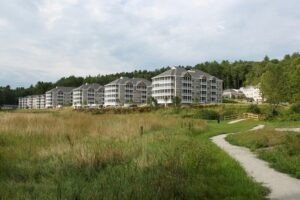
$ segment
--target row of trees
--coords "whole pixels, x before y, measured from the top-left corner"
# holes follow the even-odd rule
[[[300,83],[300,53],[293,53],[295,54],[285,56],[282,60],[270,59],[266,56],[261,62],[247,61],[237,61],[233,62],[225,61],[217,62],[215,61],[198,64],[193,67],[191,66],[179,66],[188,69],[194,68],[202,70],[223,80],[224,82],[224,88],[238,88],[247,85],[256,85],[261,83],[261,88],[265,97],[272,103],[277,103],[279,99],[288,102],[294,102],[299,101],[300,91],[299,93]],[[17,104],[18,97],[23,96],[37,94],[43,94],[48,90],[56,86],[68,86],[77,87],[85,83],[97,83],[104,85],[122,76],[144,78],[148,80],[157,75],[169,69],[169,67],[164,67],[153,71],[141,70],[130,72],[125,72],[106,75],[102,75],[82,77],[77,77],[73,76],[60,78],[56,83],[46,82],[39,82],[27,88],[20,88],[12,89],[8,86],[4,87],[0,87],[0,104]]]
[[[280,62],[270,62],[266,64],[262,74],[260,78],[260,87],[263,94],[267,101],[272,104],[275,109],[278,104],[283,102],[292,103],[300,103],[300,55],[295,55],[293,56],[287,56]]]

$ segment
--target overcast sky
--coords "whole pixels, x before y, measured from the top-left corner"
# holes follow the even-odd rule
[[[26,87],[39,81],[55,81],[61,77],[72,75],[81,76],[102,74],[143,69],[151,70],[165,66],[182,65],[193,65],[200,62],[225,59],[232,61],[237,59],[250,60],[262,60],[265,55],[274,58],[280,58],[289,53],[298,52],[300,45],[300,0],[175,0],[41,0],[0,0],[0,85],[22,86]]]

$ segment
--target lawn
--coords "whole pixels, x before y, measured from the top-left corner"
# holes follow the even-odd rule
[[[249,148],[256,153],[260,158],[269,162],[270,166],[282,172],[287,173],[297,178],[300,178],[300,134],[291,132],[278,132],[271,128],[266,128],[266,129],[249,132],[240,133],[227,136],[227,140],[231,143],[237,145],[244,146]],[[272,125],[277,127],[278,125]],[[282,126],[284,124],[278,124]]]
[[[240,165],[217,147],[208,138],[212,136],[224,132],[231,132],[248,129],[257,123],[250,121],[228,126],[224,121],[218,124],[214,121],[207,122],[203,120],[190,118],[183,118],[178,115],[158,112],[135,114],[105,114],[95,115],[67,110],[63,111],[39,112],[32,113],[24,112],[0,113],[0,199],[265,199],[268,190],[248,177]],[[143,126],[143,133],[141,136],[141,126]]]

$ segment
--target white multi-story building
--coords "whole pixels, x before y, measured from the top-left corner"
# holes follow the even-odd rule
[[[223,96],[224,98],[235,99],[239,99],[245,97],[244,93],[239,90],[235,89],[227,89],[223,91]]]
[[[31,95],[33,96],[20,97],[19,99],[19,103],[18,107],[21,109],[41,109],[45,108],[45,95]]]
[[[183,68],[177,67],[173,67],[173,68],[162,73],[152,78],[152,97],[156,99],[159,104],[167,104],[172,103],[172,98],[178,96],[181,100],[181,104],[202,103],[222,103],[222,93],[223,81],[217,78],[202,71],[198,70],[187,70]]]
[[[238,90],[240,91],[244,94],[246,98],[253,99],[255,102],[259,103],[263,102],[263,99],[262,94],[259,88],[254,86],[249,86],[245,87],[242,87]]]
[[[72,104],[72,92],[74,88],[72,87],[56,87],[46,92],[46,102],[45,107],[48,108],[53,108],[65,106],[71,106]]]
[[[26,109],[27,101],[26,97],[19,97],[18,100],[18,108],[21,109]]]
[[[139,78],[134,78],[122,77],[106,85],[105,86],[105,92],[104,105],[107,106],[123,106],[130,105],[135,104],[133,105],[143,104],[147,103],[147,99],[152,96],[151,95],[151,82],[145,79]]]
[[[88,106],[89,107],[98,107],[103,105],[104,103],[104,87],[96,83],[92,83],[94,84],[85,84],[77,88],[73,89],[73,107],[75,108]]]

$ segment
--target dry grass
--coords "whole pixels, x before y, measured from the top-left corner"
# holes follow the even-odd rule
[[[61,110],[57,111],[32,113],[28,112],[0,113],[0,199],[224,199],[230,197],[253,199],[263,199],[266,193],[265,189],[248,178],[239,165],[223,153],[206,139],[201,138],[207,129],[206,121],[188,118],[183,119],[178,115],[162,115],[156,112],[152,113],[126,114],[109,114],[93,115],[89,113]],[[140,135],[140,126],[143,126],[144,134]]]
[[[67,112],[62,111],[58,113],[42,113],[38,114],[34,113],[8,113],[0,118],[0,132],[4,133],[28,135],[44,134],[61,135],[66,135],[73,137],[80,135],[116,137],[129,137],[138,136],[140,133],[140,127],[143,126],[145,132],[159,130],[163,128],[171,127],[175,125],[191,123],[194,126],[199,127],[205,127],[206,123],[204,121],[196,120],[187,120],[183,121],[182,119],[168,116],[162,116],[158,118],[156,114],[139,114],[117,115],[112,114],[102,115],[91,115],[87,113]]]
[[[15,159],[26,151],[28,155],[35,155],[41,158],[46,158],[53,155],[58,156],[69,155],[71,162],[80,167],[85,166],[102,167],[112,163],[119,163],[139,155],[142,151],[142,143],[135,143],[135,138],[140,138],[141,131],[140,127],[143,126],[144,134],[150,133],[155,134],[155,132],[167,132],[175,135],[181,133],[183,129],[176,129],[179,127],[191,131],[195,130],[200,132],[206,128],[206,122],[201,120],[185,119],[169,116],[158,116],[155,113],[118,115],[114,114],[96,115],[92,115],[88,113],[81,113],[61,110],[63,111],[44,113],[7,113],[0,117],[0,134],[1,132],[0,142],[8,142],[7,138],[13,138],[15,144],[22,144],[19,148],[15,150]],[[147,142],[154,140],[166,139],[165,135],[161,135],[156,138],[149,137]]]

